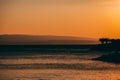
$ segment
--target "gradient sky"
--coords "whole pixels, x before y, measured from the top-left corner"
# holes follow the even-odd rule
[[[70,36],[87,37],[96,38],[103,37],[116,38],[120,38],[120,0],[0,0],[0,11],[1,9],[0,18],[0,34],[21,34],[40,35],[49,35],[66,36]]]

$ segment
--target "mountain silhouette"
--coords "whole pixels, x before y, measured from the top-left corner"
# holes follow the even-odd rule
[[[0,45],[33,45],[48,44],[97,44],[98,43],[97,39],[87,38],[76,37],[68,36],[53,36],[49,35],[51,36],[47,35],[41,35],[43,36],[39,35],[41,36],[35,35],[0,35]]]

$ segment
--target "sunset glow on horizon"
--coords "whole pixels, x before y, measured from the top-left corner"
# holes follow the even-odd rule
[[[94,38],[106,37],[111,38],[120,38],[120,0],[0,0],[0,4],[2,4],[0,9],[2,13],[1,12],[0,29],[0,34],[19,34],[38,35],[48,35],[67,36],[87,37]]]

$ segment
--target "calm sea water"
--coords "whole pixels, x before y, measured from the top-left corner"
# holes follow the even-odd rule
[[[120,80],[120,66],[119,64],[115,64],[98,61],[94,61],[90,59],[100,56],[100,53],[90,52],[88,53],[80,53],[79,55],[67,54],[60,54],[60,53],[55,55],[51,54],[45,54],[47,55],[41,54],[26,55],[12,56],[7,56],[3,58],[0,59],[0,80]]]

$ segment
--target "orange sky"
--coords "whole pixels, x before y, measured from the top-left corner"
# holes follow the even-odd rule
[[[1,0],[1,4],[2,4],[0,9],[2,13],[1,12],[0,29],[0,34],[21,34],[40,35],[49,35],[68,36],[73,36],[86,37],[97,38],[101,37],[118,38],[120,37],[120,0]]]

